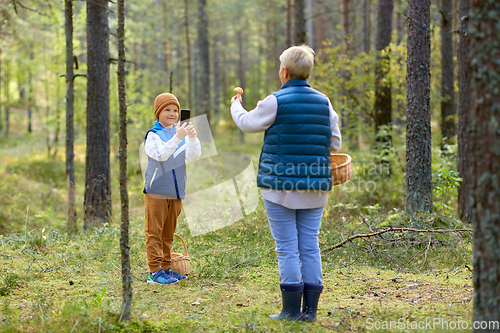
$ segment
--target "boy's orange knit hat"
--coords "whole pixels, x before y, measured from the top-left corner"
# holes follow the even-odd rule
[[[159,119],[159,115],[162,110],[167,106],[171,104],[176,104],[180,112],[180,104],[176,97],[173,94],[169,93],[162,93],[155,98],[154,106],[154,110],[156,118],[157,119]]]

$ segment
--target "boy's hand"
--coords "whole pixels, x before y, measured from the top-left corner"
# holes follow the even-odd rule
[[[188,133],[188,137],[191,138],[195,138],[196,134],[196,129],[195,131],[194,127],[190,121],[189,124],[186,128]]]
[[[231,105],[238,100],[239,100],[241,104],[242,100],[242,96],[240,95],[236,95],[232,97],[231,100]]]
[[[180,123],[181,122],[178,122],[176,128],[176,134],[177,138],[181,140],[185,137],[186,137],[188,133],[188,129],[186,128],[190,125],[187,125],[187,123],[183,123],[181,127]]]

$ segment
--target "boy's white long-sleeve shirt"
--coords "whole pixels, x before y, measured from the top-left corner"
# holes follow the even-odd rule
[[[277,114],[278,104],[275,95],[269,95],[263,100],[258,102],[256,108],[247,112],[238,100],[231,105],[231,114],[237,126],[244,132],[255,133],[267,130],[274,122]],[[328,200],[328,192],[324,191],[286,191],[261,188],[261,194],[265,200],[278,204],[290,209],[307,209],[324,207]],[[341,147],[342,141],[340,131],[338,125],[338,115],[334,110],[328,98],[330,113],[331,144],[329,149],[333,152],[338,151]]]
[[[145,146],[145,151],[148,156],[153,159],[160,162],[165,161],[175,152],[178,146],[182,140],[175,135],[170,139],[166,143],[161,139],[159,135],[153,132],[149,132],[146,139]],[[201,145],[199,140],[197,137],[191,138],[186,136],[186,144],[180,149],[186,149],[186,161],[191,162],[196,161],[201,155]]]

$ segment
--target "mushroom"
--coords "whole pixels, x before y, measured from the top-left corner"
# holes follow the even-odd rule
[[[238,87],[234,88],[234,90],[237,94],[241,96],[244,92],[242,88],[241,87]]]

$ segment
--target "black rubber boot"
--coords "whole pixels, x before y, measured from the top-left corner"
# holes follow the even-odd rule
[[[269,318],[279,320],[291,320],[293,321],[301,319],[302,314],[300,310],[302,296],[304,288],[304,283],[298,284],[280,284],[280,288],[282,292],[282,303],[283,305],[281,313],[277,315],[270,315]]]
[[[302,311],[302,319],[306,321],[315,321],[316,315],[319,299],[324,287],[322,284],[314,284],[304,283],[304,295]]]

